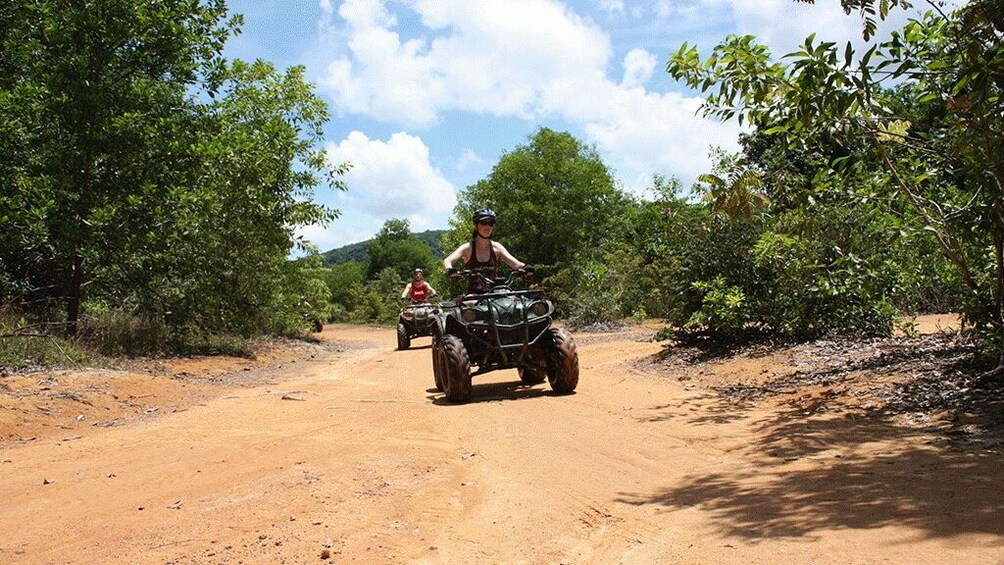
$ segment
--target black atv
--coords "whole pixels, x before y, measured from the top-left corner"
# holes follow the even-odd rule
[[[397,328],[397,343],[399,351],[409,349],[413,337],[430,336],[434,335],[435,321],[434,315],[436,307],[426,302],[412,302],[406,299],[409,303],[400,310]]]
[[[449,303],[443,303],[435,317],[436,324],[432,347],[433,366],[436,389],[444,392],[447,400],[454,403],[467,403],[472,397],[472,377],[494,370],[516,368],[523,383],[529,385],[538,384],[548,380],[552,389],[560,394],[575,391],[579,375],[578,354],[572,337],[565,329],[552,327],[553,305],[540,290],[512,290],[512,284],[517,277],[526,276],[524,270],[513,270],[508,277],[491,279],[486,276],[490,269],[458,270],[457,275],[467,278],[479,278],[489,290],[485,293],[464,295]]]
[[[311,330],[316,333],[323,331],[323,323],[320,317],[312,312],[305,312],[301,314],[302,318],[307,321]]]

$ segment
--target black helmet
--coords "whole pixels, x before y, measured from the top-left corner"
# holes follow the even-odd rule
[[[494,211],[490,209],[486,208],[482,208],[475,211],[472,218],[472,222],[476,223],[483,219],[487,219],[496,220],[496,215]]]

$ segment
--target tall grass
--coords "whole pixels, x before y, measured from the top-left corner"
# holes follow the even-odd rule
[[[20,371],[59,367],[75,367],[85,365],[103,365],[105,362],[101,355],[87,347],[80,344],[79,340],[62,337],[57,331],[53,331],[59,324],[35,322],[27,318],[11,308],[0,306],[0,372]]]
[[[114,357],[181,355],[225,355],[250,357],[254,355],[251,340],[237,336],[218,335],[182,328],[168,328],[162,320],[141,316],[119,309],[89,303],[73,337],[67,335],[65,322],[58,320],[36,320],[11,305],[0,305],[0,373],[62,368],[110,366]]]

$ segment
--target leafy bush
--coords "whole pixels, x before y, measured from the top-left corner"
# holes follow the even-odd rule
[[[692,313],[682,329],[699,332],[705,332],[720,339],[731,340],[741,335],[745,331],[749,316],[745,294],[741,288],[735,285],[728,285],[724,277],[718,276],[710,281],[696,281],[691,284],[701,296],[701,307]]]
[[[394,268],[388,267],[380,272],[377,279],[368,282],[362,295],[349,316],[351,322],[360,323],[368,323],[391,324],[397,320],[400,309],[399,297],[405,285],[404,281],[397,273]]]

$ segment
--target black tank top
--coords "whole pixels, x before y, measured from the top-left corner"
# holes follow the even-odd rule
[[[471,269],[489,267],[491,271],[485,274],[489,279],[493,279],[497,276],[498,260],[491,241],[489,241],[489,256],[487,261],[479,261],[477,257],[477,250],[476,246],[477,236],[471,240],[471,251],[470,256],[465,263],[465,269]],[[468,294],[486,293],[488,289],[483,281],[479,278],[470,278],[468,281]]]

